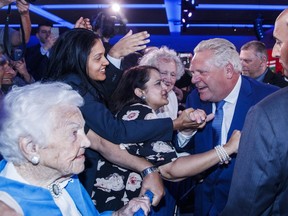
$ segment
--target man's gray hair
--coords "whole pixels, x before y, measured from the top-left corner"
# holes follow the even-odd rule
[[[203,40],[195,47],[194,52],[195,55],[198,52],[209,50],[213,53],[213,59],[211,59],[211,63],[218,67],[222,67],[230,63],[234,68],[236,72],[242,73],[242,67],[239,55],[234,44],[229,41],[225,39],[219,38],[213,38],[215,39]]]

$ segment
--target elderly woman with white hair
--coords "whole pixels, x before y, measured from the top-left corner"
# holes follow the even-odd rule
[[[37,83],[21,87],[14,87],[4,98],[1,105],[0,116],[0,145],[1,153],[4,159],[0,163],[0,202],[3,202],[11,208],[15,210],[21,215],[36,215],[40,213],[43,215],[65,215],[69,216],[88,215],[100,215],[94,206],[89,196],[77,178],[77,174],[83,171],[85,158],[84,153],[86,148],[90,147],[90,142],[84,132],[84,120],[80,111],[79,107],[83,105],[83,98],[74,90],[69,85],[58,82],[43,84]],[[147,215],[150,204],[147,197],[135,198],[121,209],[115,212],[103,212],[101,215],[131,215],[141,207]]]
[[[176,89],[175,85],[176,81],[182,77],[184,73],[184,66],[181,60],[177,55],[176,51],[165,46],[159,48],[154,48],[146,53],[140,60],[139,65],[148,65],[153,66],[159,69],[161,78],[167,87],[168,95],[168,99],[169,103],[161,108],[157,111],[157,116],[161,118],[165,118],[169,117],[176,120],[178,112],[178,100],[176,95],[173,89]]]

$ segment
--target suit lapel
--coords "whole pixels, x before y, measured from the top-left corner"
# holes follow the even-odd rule
[[[227,136],[228,140],[235,129],[239,130],[243,130],[242,129],[246,115],[248,111],[253,103],[252,92],[252,88],[250,82],[246,79],[242,77],[242,81],[238,98],[237,100],[233,118],[231,124],[228,134],[228,138]]]

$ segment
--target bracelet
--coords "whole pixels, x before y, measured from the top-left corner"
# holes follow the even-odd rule
[[[153,167],[149,167],[140,172],[142,178],[146,177],[148,174],[155,172],[159,172],[159,171],[158,167],[157,167],[151,166]]]
[[[226,151],[223,146],[219,145],[215,146],[214,148],[216,151],[218,157],[220,161],[219,164],[222,165],[223,163],[228,164],[231,160],[231,158]]]

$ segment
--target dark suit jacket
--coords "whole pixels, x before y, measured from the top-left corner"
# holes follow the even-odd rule
[[[25,56],[26,65],[29,72],[33,77],[36,81],[38,81],[42,79],[47,69],[48,59],[49,58],[45,55],[42,55],[40,51],[41,44],[38,44],[37,45],[27,48]]]
[[[77,74],[72,73],[63,78],[62,80],[70,85],[81,94],[84,99],[85,103],[80,109],[84,118],[86,123],[86,127],[91,129],[104,138],[116,144],[134,142],[141,142],[149,140],[159,140],[168,141],[172,139],[173,131],[173,124],[171,118],[152,120],[143,120],[127,121],[117,120],[106,107],[101,98],[99,91],[90,85],[88,90],[84,88],[80,78]],[[91,195],[93,185],[95,180],[95,176],[97,169],[98,157],[98,153],[92,150],[86,150],[86,164],[85,171],[79,176],[81,181],[88,192]]]
[[[264,83],[275,85],[281,88],[288,86],[288,82],[285,81],[283,77],[279,74],[275,73],[269,68],[266,69],[268,70],[263,80]]]
[[[215,166],[206,172],[203,183],[197,185],[195,189],[195,202],[194,207],[195,209],[194,216],[201,215],[216,215],[223,210],[227,200],[235,161],[235,156],[234,156],[228,166]],[[242,82],[234,114],[228,134],[228,140],[235,129],[242,130],[245,118],[249,108],[274,91],[278,90],[278,87],[271,85],[264,84],[248,77],[242,76]],[[211,123],[212,121],[206,124],[204,129],[198,131],[192,138],[189,144],[193,149],[192,153],[201,153],[213,149],[215,145],[213,138],[213,133]],[[197,88],[187,98],[186,108],[190,107],[202,109],[208,114],[212,112],[212,103],[208,102],[204,102],[200,100]]]
[[[242,134],[237,158],[227,204],[223,212],[222,216],[258,216],[256,215],[266,216],[271,215],[276,216],[288,215],[288,144],[287,140],[288,120],[288,114],[287,110],[288,104],[288,88],[284,88],[272,94],[259,103],[249,111],[246,118]]]

